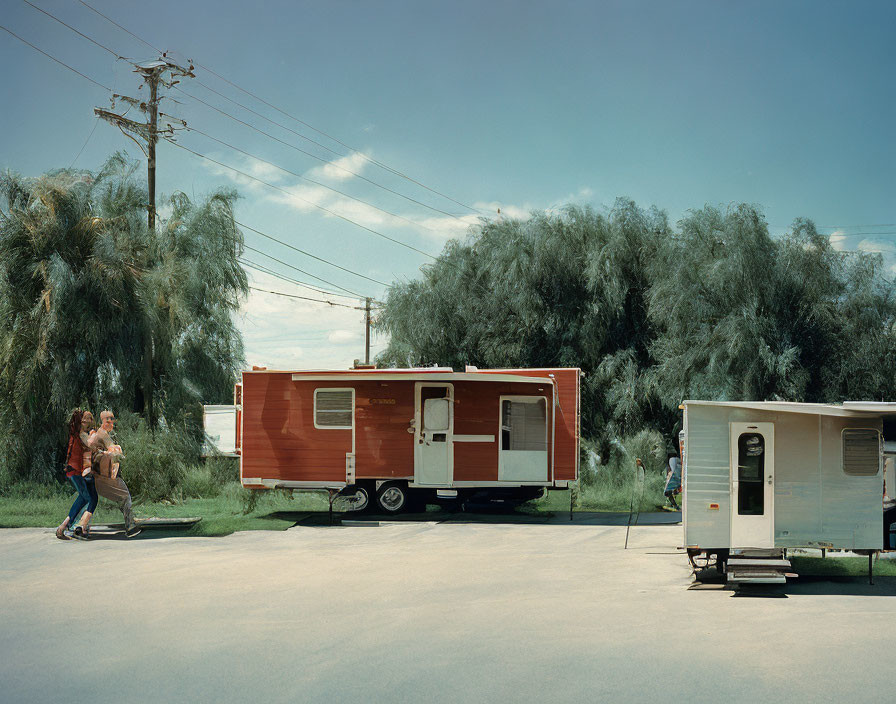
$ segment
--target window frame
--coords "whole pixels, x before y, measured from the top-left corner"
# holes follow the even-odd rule
[[[550,452],[550,417],[548,413],[548,397],[537,395],[500,395],[498,407],[498,430],[497,439],[499,452],[506,452],[515,450],[506,450],[503,446],[503,433],[504,429],[503,416],[503,405],[504,401],[533,404],[544,402],[545,410],[545,421],[544,425],[545,433],[545,450],[531,450],[531,452]]]
[[[312,418],[314,429],[350,430],[354,430],[355,408],[355,389],[352,387],[319,387],[314,390],[313,397]],[[345,392],[347,391],[351,393],[351,420],[350,425],[324,425],[318,424],[317,418],[318,406],[318,392]]]
[[[849,477],[872,478],[880,476],[883,465],[883,456],[881,450],[882,434],[880,429],[864,427],[850,427],[841,429],[841,438],[840,447],[841,451],[840,464],[840,469],[842,474]],[[877,471],[873,474],[849,472],[846,469],[846,454],[845,449],[846,433],[851,431],[872,432],[877,435],[878,443],[878,458]]]

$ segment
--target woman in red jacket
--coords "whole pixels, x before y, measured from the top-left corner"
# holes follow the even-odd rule
[[[68,516],[56,530],[56,537],[62,539],[78,538],[87,540],[89,533],[89,523],[98,501],[98,497],[94,484],[89,456],[87,432],[93,424],[93,418],[89,411],[83,411],[76,409],[73,413],[69,423],[69,435],[66,458],[65,475],[77,491],[77,495]],[[67,528],[76,521],[78,514],[87,506],[79,523],[72,531]],[[88,458],[85,462],[85,453]]]

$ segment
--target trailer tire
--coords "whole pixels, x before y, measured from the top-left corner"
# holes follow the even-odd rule
[[[364,512],[369,510],[373,504],[372,487],[362,484],[346,486],[340,493],[340,496],[349,498],[351,506],[348,511],[357,512]]]
[[[389,514],[397,514],[406,510],[409,505],[409,489],[405,484],[398,482],[389,482],[382,485],[377,492],[377,505],[383,511]]]

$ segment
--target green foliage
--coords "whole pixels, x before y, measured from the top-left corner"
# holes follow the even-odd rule
[[[692,211],[673,228],[662,211],[643,209],[622,198],[604,215],[587,208],[569,207],[560,214],[533,213],[528,220],[483,220],[464,242],[450,241],[437,261],[424,269],[421,279],[393,286],[377,324],[391,335],[390,345],[376,360],[381,365],[431,364],[490,367],[579,366],[582,370],[582,434],[597,441],[593,451],[612,464],[623,446],[646,442],[640,432],[648,430],[663,434],[662,450],[672,447],[679,427],[678,406],[683,399],[837,401],[845,399],[889,399],[896,397],[896,378],[890,373],[896,361],[896,292],[879,255],[836,252],[809,220],[796,220],[787,236],[772,239],[760,209],[746,204]]]
[[[117,154],[97,173],[60,171],[32,180],[9,174],[0,177],[0,422],[4,473],[12,478],[45,481],[57,475],[64,449],[66,422],[73,406],[89,407],[97,416],[100,409],[146,411],[150,398],[155,411],[150,421],[192,418],[182,431],[197,438],[201,425],[201,403],[221,402],[231,397],[234,378],[242,362],[242,343],[230,315],[248,289],[245,274],[238,262],[243,240],[233,221],[234,192],[220,192],[195,205],[182,193],[169,198],[171,213],[154,234],[146,231],[146,191],[134,176],[135,165]]]

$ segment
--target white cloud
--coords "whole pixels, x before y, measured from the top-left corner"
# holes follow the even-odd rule
[[[335,344],[343,344],[355,341],[359,339],[359,334],[349,330],[336,330],[328,334],[328,341]]]
[[[351,172],[359,175],[369,162],[369,158],[365,155],[359,152],[353,152],[345,156],[338,158],[320,166],[313,168],[306,174],[311,178],[323,178],[338,181],[343,181],[353,177]]]
[[[829,240],[832,248],[837,251],[843,251],[847,249],[847,236],[843,233],[839,231],[835,231],[829,235]]]
[[[857,244],[857,249],[864,252],[875,253],[880,253],[886,255],[893,255],[896,251],[893,242],[885,240],[863,239]]]

